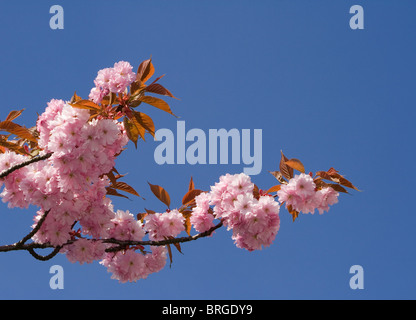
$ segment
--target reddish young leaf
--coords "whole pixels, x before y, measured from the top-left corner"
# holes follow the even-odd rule
[[[340,185],[338,184],[329,184],[328,186],[334,189],[335,191],[344,193],[348,193],[348,191]]]
[[[146,86],[139,80],[135,80],[130,86],[130,94],[133,96],[139,94],[141,90],[145,88]]]
[[[15,152],[22,155],[28,155],[28,153],[25,149],[25,148],[16,143],[9,141],[8,141],[3,138],[1,139],[0,140],[0,146],[6,148]]]
[[[286,161],[290,160],[284,155],[282,151],[281,152],[281,158],[279,166],[280,171],[285,178],[289,180],[292,178],[293,178],[293,168],[292,168],[286,164]]]
[[[6,118],[5,121],[12,121],[21,115],[22,113],[25,109],[22,109],[18,111],[11,111]]]
[[[160,76],[155,79],[151,84],[154,84],[155,83],[166,75],[167,74],[164,74]]]
[[[253,189],[253,197],[258,200],[259,200],[260,196],[260,192],[258,187],[255,183]]]
[[[34,136],[28,129],[10,121],[5,120],[7,121],[4,121],[0,122],[0,130],[5,131],[6,131],[19,137],[33,142],[37,142],[37,140]]]
[[[173,244],[178,251],[182,254],[183,254],[181,250],[181,248],[180,243],[173,243]]]
[[[341,176],[339,179],[339,183],[343,186],[359,191],[360,191],[359,189],[355,187],[352,183],[343,177]]]
[[[136,217],[138,221],[139,221],[143,222],[144,218],[149,214],[145,212],[146,213],[138,213]]]
[[[170,268],[171,266],[173,261],[172,257],[172,253],[171,248],[169,244],[166,245],[168,251],[170,263]]]
[[[168,209],[170,206],[170,197],[167,191],[162,187],[157,185],[153,185],[148,182],[149,186],[150,186],[151,190],[156,197],[162,202],[167,205]]]
[[[170,91],[161,85],[157,83],[155,83],[148,85],[144,90],[144,91],[157,94],[171,97],[176,99]]]
[[[305,169],[301,161],[294,158],[284,162],[284,163],[293,169],[294,169],[300,172],[305,173]]]
[[[116,189],[110,187],[106,187],[107,193],[107,195],[112,195],[121,197],[129,199],[128,197],[124,195],[119,193]]]
[[[146,213],[151,214],[155,214],[156,212],[152,210],[144,208],[146,212]]]
[[[202,193],[204,191],[197,189],[191,189],[193,190],[189,190],[184,196],[182,200],[182,204],[184,205],[188,204],[195,199],[195,197]]]
[[[124,191],[137,196],[140,197],[140,196],[133,187],[124,182],[120,182],[120,181],[113,184],[110,186],[112,188]]]
[[[68,103],[73,107],[82,109],[86,109],[96,111],[100,111],[101,109],[101,107],[92,101],[88,100],[77,100],[77,101],[73,103]]]
[[[315,184],[318,189],[321,189],[329,186],[329,184],[324,181],[320,178],[315,178],[314,181]]]
[[[135,145],[136,149],[137,149],[137,141],[140,133],[139,130],[134,122],[136,120],[130,120],[129,118],[125,117],[124,117],[123,121],[127,136]]]
[[[102,101],[101,102],[102,105],[106,105],[109,106],[115,104],[117,101],[117,94],[115,93],[110,92],[107,96],[103,97]]]
[[[279,171],[269,171],[269,173],[270,173],[282,184],[286,184],[287,182],[283,177],[282,173]]]
[[[170,114],[176,117],[176,116],[171,110],[168,104],[163,100],[155,97],[147,96],[143,96],[139,98],[139,101],[149,104]]]
[[[152,75],[153,75],[155,70],[150,57],[150,59],[143,61],[139,66],[137,72],[136,79],[144,83],[149,79],[150,79]]]
[[[174,243],[176,242],[172,243],[181,254],[183,254],[181,250],[181,248],[180,243]],[[166,239],[172,240],[173,238],[174,240],[174,237],[170,236]]]
[[[113,172],[113,170],[111,170],[111,171],[106,174],[106,175],[109,179],[113,186],[114,185],[117,183],[116,178]]]
[[[281,185],[276,185],[272,187],[267,190],[267,193],[270,193],[279,191],[281,187]]]
[[[299,212],[293,209],[291,205],[290,204],[287,208],[287,209],[292,216],[293,223],[295,221],[299,214]]]
[[[192,210],[184,210],[182,211],[180,210],[181,213],[185,219],[184,226],[185,226],[185,230],[190,237],[191,233],[192,225],[190,221],[190,217],[192,216]]]
[[[359,191],[351,182],[346,179],[335,170],[336,169],[331,168],[328,172],[323,171],[319,171],[315,174],[317,175],[324,179],[332,181],[342,185],[343,186],[354,189],[358,191]]]
[[[145,137],[146,129],[139,123],[134,115],[131,116],[133,117],[129,119],[129,120],[133,126],[134,126],[137,131],[138,135],[141,138],[145,141]]]
[[[195,188],[192,176],[189,183],[188,191],[193,190]]]
[[[76,92],[73,93],[75,94],[71,97],[70,102],[71,103],[76,103],[78,101],[82,100],[82,98],[76,94]]]
[[[133,110],[133,114],[137,122],[144,130],[148,132],[154,137],[155,133],[155,126],[153,120],[147,115],[141,112],[138,112]],[[144,137],[144,132],[143,135],[143,140],[145,140]],[[136,126],[138,125],[135,122]],[[140,133],[140,128],[138,128],[139,130]]]
[[[326,172],[331,175],[334,174],[338,174],[339,171],[336,170],[332,167]]]
[[[324,179],[332,181],[332,179],[331,174],[330,176],[327,172],[323,171],[318,171],[317,170],[316,175],[322,178],[323,179]]]

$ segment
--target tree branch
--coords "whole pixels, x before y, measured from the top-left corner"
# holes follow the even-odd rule
[[[16,243],[16,246],[20,246],[26,243],[29,239],[33,237],[40,228],[45,220],[50,211],[51,210],[47,210],[40,219],[36,225],[29,234],[26,235],[23,239]]]
[[[34,257],[39,260],[45,261],[50,259],[58,253],[62,247],[76,242],[78,240],[71,240],[60,246],[54,246],[49,243],[39,244],[41,243],[32,243],[26,244],[25,242],[32,237],[40,227],[49,212],[48,210],[39,221],[35,228],[23,239],[15,244],[0,246],[0,252],[4,252],[20,250],[26,250]],[[169,244],[182,243],[197,240],[197,239],[209,236],[217,229],[224,225],[222,220],[217,224],[206,231],[192,236],[175,238],[157,241],[135,241],[111,239],[89,239],[92,241],[102,241],[103,243],[116,244],[116,247],[107,248],[105,252],[115,252],[124,250],[129,246],[145,245],[154,246],[163,246]],[[47,248],[55,248],[49,255],[43,256],[36,253],[33,249],[44,249]],[[33,231],[37,228],[37,230]]]
[[[151,241],[153,240],[145,241],[134,241],[111,239],[104,239],[102,243],[107,243],[118,244],[118,247],[107,248],[105,252],[114,252],[122,250],[127,246],[132,245],[140,245],[161,246],[169,244],[182,243],[197,240],[197,239],[209,236],[217,229],[223,225],[222,219],[218,224],[212,227],[206,231],[192,236],[176,238],[169,239],[157,241]]]
[[[36,157],[21,163],[13,166],[10,168],[0,173],[0,179],[4,178],[5,177],[13,172],[17,170],[33,163],[47,159],[50,157],[51,157],[52,153],[51,153],[44,154],[46,155]]]

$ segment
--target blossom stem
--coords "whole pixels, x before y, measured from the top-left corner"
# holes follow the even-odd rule
[[[36,162],[41,161],[47,159],[52,156],[52,153],[47,153],[47,154],[33,158],[29,160],[16,165],[0,173],[0,179],[1,179],[7,176],[13,172],[24,167]]]
[[[71,240],[60,246],[54,246],[49,243],[32,243],[26,244],[25,242],[33,236],[40,227],[49,211],[46,211],[43,217],[39,221],[36,227],[25,237],[20,241],[11,245],[0,246],[0,252],[4,252],[20,250],[26,250],[34,257],[39,260],[45,261],[50,259],[56,255],[62,247],[73,243],[78,240]],[[134,241],[111,239],[91,239],[91,241],[101,241],[104,243],[116,244],[117,246],[106,249],[106,252],[115,252],[123,250],[128,246],[144,245],[157,246],[163,246],[169,244],[182,243],[197,240],[197,239],[209,236],[217,229],[223,226],[223,219],[217,224],[206,231],[192,236],[175,238],[157,241]],[[47,248],[55,248],[52,252],[46,256],[42,256],[36,253],[33,249],[45,249]]]
[[[218,224],[212,227],[206,231],[192,236],[175,238],[156,241],[148,240],[150,241],[129,241],[113,239],[107,239],[101,240],[105,243],[119,244],[117,247],[107,248],[105,252],[114,252],[122,250],[127,246],[132,245],[138,245],[163,246],[169,244],[182,243],[197,240],[197,239],[209,236],[217,229],[223,225],[222,219]]]

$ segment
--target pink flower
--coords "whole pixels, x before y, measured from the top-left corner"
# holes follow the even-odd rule
[[[6,151],[5,153],[1,153],[0,156],[0,172],[2,172],[9,169],[15,165],[19,164],[29,159],[23,155],[19,155],[14,152],[10,151]],[[10,177],[10,175],[6,177]]]
[[[119,93],[122,92],[135,80],[136,76],[134,72],[132,72],[132,67],[129,62],[121,61],[114,64],[113,72],[113,76],[110,81],[109,83],[109,87],[111,92]]]
[[[84,263],[88,264],[93,262],[94,260],[98,260],[102,258],[105,253],[105,250],[107,246],[100,241],[95,241],[87,239],[81,238],[73,242],[72,244],[65,246],[63,250],[61,250],[62,253],[66,253],[66,257],[67,257],[69,261],[73,263],[78,262],[82,265]]]
[[[75,141],[69,137],[68,136],[65,132],[58,132],[56,133],[51,135],[47,147],[49,152],[53,152],[54,153],[54,157],[60,157],[66,154],[68,154],[72,152],[76,145],[76,141]]]
[[[120,61],[116,63],[115,63],[113,68],[116,75],[126,78],[126,81],[130,83],[134,81],[136,77],[136,74],[132,71],[132,67],[133,68],[129,62],[124,61]]]
[[[99,87],[95,87],[93,88],[92,88],[89,95],[89,99],[93,101],[93,102],[97,104],[101,103],[101,102],[105,95],[105,91],[101,88]]]
[[[230,186],[232,190],[236,193],[241,194],[248,194],[253,192],[254,185],[251,181],[250,176],[247,175],[243,173],[239,173],[241,174],[234,175],[231,180]]]
[[[145,234],[141,222],[136,220],[132,214],[128,211],[124,211],[118,210],[115,216],[111,221],[114,226],[110,229],[109,234],[110,232],[110,237],[117,239],[124,240],[128,240],[141,241]]]
[[[149,232],[149,236],[150,240],[154,240],[158,241],[170,237],[175,237],[181,232],[185,230],[185,226],[184,225],[185,219],[181,213],[176,209],[163,213],[157,213],[146,216],[145,221],[144,229]]]
[[[145,257],[145,262],[147,269],[148,272],[151,273],[159,272],[162,268],[163,269],[166,263],[167,255],[167,249],[163,246],[152,246],[150,247],[152,252],[151,254],[146,254]]]
[[[320,214],[324,214],[324,211],[329,211],[329,206],[337,203],[338,199],[339,193],[332,188],[331,187],[327,187],[317,191],[316,193],[315,200],[317,208]]]
[[[296,194],[300,197],[304,199],[314,196],[316,186],[311,176],[307,174],[302,173],[299,175],[297,175],[289,181],[289,185],[293,185],[293,186],[296,190]]]
[[[107,68],[99,70],[96,78],[95,81],[97,87],[100,87],[104,89],[109,89],[109,84],[111,80],[114,76],[114,69],[112,68]]]
[[[196,231],[200,232],[204,232],[210,229],[210,228],[214,226],[213,219],[214,221],[214,217],[212,214],[208,213],[208,209],[204,208],[206,207],[200,207],[198,206],[192,209],[192,215],[190,219],[191,224],[193,225]]]
[[[254,206],[257,204],[257,200],[254,198],[252,193],[249,193],[245,194],[241,194],[237,196],[237,200],[234,203],[234,208],[239,211],[240,211],[241,214],[246,214],[253,211]]]
[[[97,103],[101,102],[102,98],[107,95],[109,91],[115,93],[120,93],[124,91],[136,78],[136,74],[132,71],[132,67],[129,62],[121,61],[116,63],[115,63],[113,68],[106,68],[99,71],[95,80],[94,81],[96,87],[91,90],[89,98]]]
[[[262,210],[253,210],[253,212],[248,212],[244,217],[245,225],[245,229],[249,232],[255,234],[259,233],[263,231],[267,228],[269,223],[267,214]]]
[[[278,215],[280,211],[280,205],[275,201],[273,197],[269,196],[261,196],[258,201],[257,209],[260,210],[264,211],[266,214],[271,215]]]
[[[97,137],[100,143],[100,144],[104,146],[113,144],[117,140],[120,133],[119,127],[117,125],[116,121],[115,121],[108,119],[103,119],[99,121],[98,121],[95,129],[97,130]]]
[[[196,206],[200,208],[205,211],[209,211],[208,210],[210,206],[210,194],[205,192],[201,193],[195,197]]]
[[[128,250],[124,251],[120,251],[115,254],[113,253],[107,253],[104,258],[100,263],[107,267],[108,272],[112,273],[111,279],[118,279],[121,283],[130,282],[135,282],[140,279],[148,276],[148,274],[145,262],[145,256],[141,253],[137,252],[133,250]]]
[[[313,213],[316,207],[315,195],[316,191],[315,190],[316,186],[312,178],[308,175],[301,173],[300,175],[296,175],[294,178],[290,179],[289,183],[281,186],[281,189],[277,193],[280,203],[286,202],[286,207],[291,206],[295,210],[304,213]]]

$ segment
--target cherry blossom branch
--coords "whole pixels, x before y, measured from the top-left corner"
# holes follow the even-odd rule
[[[36,162],[40,161],[45,160],[52,156],[52,153],[51,153],[44,154],[46,155],[36,157],[21,163],[13,166],[10,168],[0,173],[0,179],[1,179],[7,176],[13,172],[24,167]]]
[[[33,237],[40,228],[45,220],[50,211],[51,210],[47,210],[40,219],[36,225],[29,234],[26,235],[23,239],[16,243],[17,248],[18,247],[21,246],[26,243],[29,239]]]
[[[34,251],[34,248],[32,247],[28,249],[27,249],[30,254],[35,258],[38,260],[45,261],[52,259],[55,255],[57,255],[62,247],[61,246],[57,246],[50,254],[44,256],[40,255]]]
[[[33,250],[36,248],[41,248],[54,247],[48,244],[38,244],[36,243],[26,244],[27,241],[32,238],[41,227],[50,211],[50,210],[45,211],[45,212],[31,232],[29,233],[19,241],[17,243],[10,245],[0,246],[0,252],[4,252],[16,250],[26,250],[34,257],[39,260],[45,261],[50,259],[54,257],[58,253],[61,248],[60,246],[55,247],[52,253],[48,254],[49,255],[43,256],[38,254]]]
[[[32,243],[26,244],[25,242],[29,239],[39,230],[49,211],[45,212],[45,213],[31,232],[16,244],[0,246],[0,252],[4,252],[20,250],[26,250],[34,257],[39,260],[45,261],[51,259],[59,252],[61,248],[77,241],[78,240],[71,240],[61,246],[56,246],[56,247],[49,243]],[[104,243],[115,244],[119,246],[106,249],[106,252],[115,252],[124,250],[129,246],[145,245],[154,246],[162,246],[172,244],[188,242],[196,240],[200,238],[211,236],[214,231],[224,225],[222,220],[217,224],[206,231],[192,236],[175,238],[157,241],[134,241],[111,239],[91,239],[91,241],[101,241]],[[49,254],[45,256],[40,255],[35,252],[34,249],[45,249],[48,248],[54,248],[54,250]]]
[[[192,236],[175,238],[168,239],[156,241],[148,240],[150,241],[131,241],[112,239],[107,239],[101,240],[105,243],[118,244],[118,247],[107,248],[105,252],[114,252],[122,250],[126,248],[126,246],[132,245],[132,246],[136,245],[140,245],[145,246],[145,245],[154,246],[163,246],[168,244],[172,244],[188,242],[196,240],[200,238],[206,237],[211,235],[215,230],[223,226],[223,219],[218,224],[212,227],[206,231]]]

